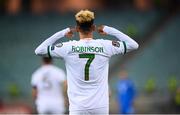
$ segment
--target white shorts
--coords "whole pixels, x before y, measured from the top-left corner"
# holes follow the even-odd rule
[[[69,113],[71,115],[96,115],[94,114],[98,115],[96,114],[101,115],[108,115],[109,113],[109,108],[108,107],[104,107],[102,108],[94,109],[80,110],[75,110],[71,111],[71,109]]]
[[[38,114],[64,114],[65,110],[63,105],[62,107],[62,104],[57,104],[47,103],[43,103],[41,104],[37,104],[37,110]]]

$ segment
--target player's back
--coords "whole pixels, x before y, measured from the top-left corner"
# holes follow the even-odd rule
[[[64,72],[60,69],[55,66],[51,65],[45,65],[41,67],[33,74],[32,80],[32,84],[35,84],[36,87],[38,92],[37,97],[37,101],[46,101],[55,100],[57,99],[63,101],[62,87],[60,85],[65,79]]]
[[[68,85],[68,93],[70,101],[70,109],[73,110],[82,110],[82,108],[87,109],[91,109],[104,107],[108,107],[109,100],[108,91],[108,77],[109,59],[112,55],[112,49],[110,45],[112,45],[112,41],[99,39],[101,40],[86,40],[74,41],[68,42],[62,45],[66,45],[64,47],[68,46],[67,56],[64,57],[66,64],[67,73]]]

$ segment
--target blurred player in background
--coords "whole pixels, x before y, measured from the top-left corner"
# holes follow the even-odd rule
[[[38,113],[41,114],[62,114],[65,112],[65,108],[64,99],[63,90],[65,90],[66,80],[64,71],[57,67],[53,65],[52,64],[52,59],[50,58],[44,57],[43,60],[43,65],[32,75],[32,79],[31,83],[33,88],[32,90],[32,94],[34,99],[36,103]]]
[[[122,114],[130,114],[134,113],[134,109],[133,107],[135,95],[135,87],[133,81],[128,78],[128,74],[126,70],[121,70],[119,74],[119,80],[117,84],[117,96],[118,102],[117,100],[119,107],[119,112]]]
[[[35,52],[37,55],[53,57],[59,58],[63,58],[65,61],[67,71],[68,93],[69,101],[70,105],[69,109],[71,114],[109,114],[109,104],[108,81],[108,75],[109,61],[110,57],[116,54],[124,54],[138,48],[138,44],[132,39],[118,30],[112,27],[106,26],[102,26],[98,27],[98,32],[103,35],[111,35],[117,38],[117,41],[105,40],[101,39],[93,40],[93,33],[96,29],[94,22],[95,17],[93,12],[86,10],[82,10],[75,15],[77,25],[75,29],[67,28],[56,33],[52,36],[46,40],[40,45],[36,48]],[[75,40],[59,44],[54,46],[53,44],[58,40],[65,36],[72,37],[74,31],[78,32],[80,40],[76,41]]]

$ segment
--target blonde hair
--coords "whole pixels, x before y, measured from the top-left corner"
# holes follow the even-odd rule
[[[89,22],[93,20],[94,20],[95,16],[94,18],[94,12],[92,12],[88,10],[82,10],[78,12],[75,16],[77,22],[82,23]]]

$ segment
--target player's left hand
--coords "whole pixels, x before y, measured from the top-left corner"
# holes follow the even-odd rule
[[[74,37],[74,32],[76,32],[76,29],[74,28],[70,28],[70,31],[64,35],[68,38],[70,38]]]

